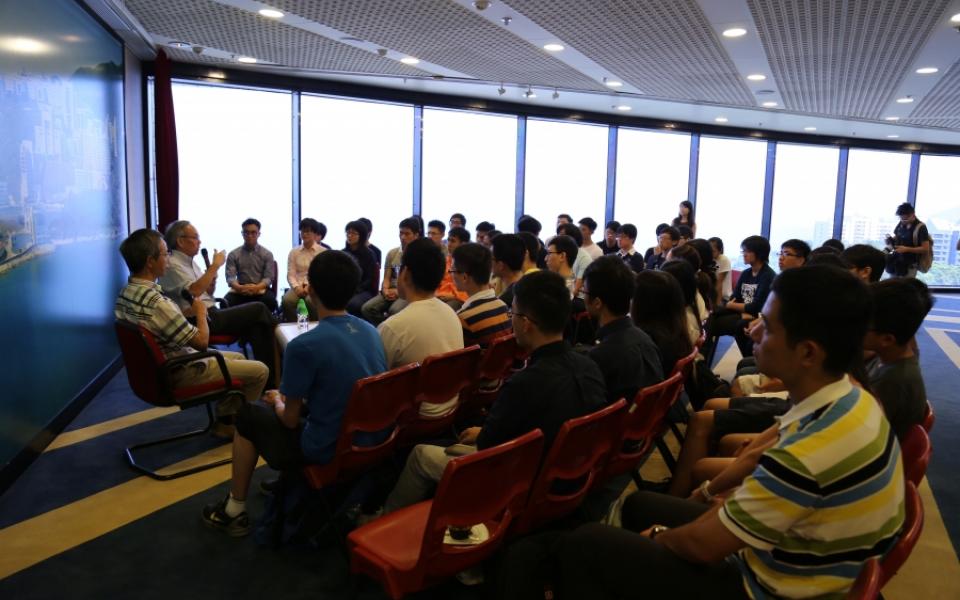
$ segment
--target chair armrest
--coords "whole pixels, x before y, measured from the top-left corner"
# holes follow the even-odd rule
[[[218,306],[218,308],[223,309],[229,308],[229,304],[224,297],[216,297],[215,300]]]
[[[169,382],[168,376],[174,367],[185,365],[198,360],[210,357],[215,358],[223,378],[224,384],[228,389],[232,387],[232,381],[223,356],[219,351],[213,350],[206,350],[208,351],[192,353],[186,355],[174,357],[165,361],[160,370],[164,382]]]

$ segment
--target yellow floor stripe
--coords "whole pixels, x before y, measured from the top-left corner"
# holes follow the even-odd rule
[[[99,537],[229,479],[231,464],[219,467],[174,480],[162,482],[143,476],[0,530],[0,579],[4,578],[84,543]],[[231,446],[227,444],[168,467],[176,469],[228,456]]]
[[[85,441],[106,434],[162,417],[181,410],[175,407],[161,407],[140,411],[83,428],[65,432],[57,436],[54,440],[44,451],[47,452]]]

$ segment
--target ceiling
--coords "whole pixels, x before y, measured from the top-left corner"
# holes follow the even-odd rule
[[[859,137],[889,141],[960,145],[960,24],[950,20],[960,13],[960,0],[508,0],[488,2],[465,0],[243,0],[96,0],[89,2],[144,60],[161,47],[176,61],[372,85],[651,118],[829,136]],[[285,13],[279,20],[259,15],[267,7]],[[740,37],[725,37],[722,32],[736,26],[747,31]],[[550,53],[543,45],[559,43],[564,49]],[[921,67],[936,67],[935,74],[917,74]],[[239,57],[256,58],[257,64],[239,64]],[[413,66],[399,61],[407,56],[420,60]],[[185,42],[186,48],[171,47],[170,42]]]

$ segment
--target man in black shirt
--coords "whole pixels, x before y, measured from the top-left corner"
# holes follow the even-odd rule
[[[619,249],[616,237],[621,224],[617,220],[613,220],[606,223],[605,230],[604,240],[601,246],[604,255],[616,253],[620,250]]]
[[[896,213],[900,220],[894,231],[894,235],[887,240],[888,245],[892,245],[893,254],[891,275],[898,276],[915,277],[918,269],[921,256],[925,255],[931,251],[931,240],[926,225],[917,219],[913,206],[905,202],[898,206]]]
[[[680,238],[680,233],[676,228],[669,226],[658,232],[658,246],[650,249],[645,257],[646,269],[652,269],[659,270],[665,261],[671,249],[678,245]]]
[[[617,255],[635,274],[645,269],[644,259],[636,250],[634,246],[637,235],[637,229],[633,224],[627,223],[619,228],[617,234],[617,241],[619,248]]]
[[[586,309],[600,324],[598,333],[599,344],[593,347],[587,355],[599,366],[605,380],[608,404],[623,398],[631,403],[639,390],[662,381],[664,376],[657,347],[649,335],[634,325],[628,314],[635,287],[634,274],[618,257],[600,257],[589,265],[585,272],[584,292]]]
[[[465,446],[474,446],[481,450],[503,443],[538,428],[543,432],[545,438],[544,453],[548,451],[559,429],[567,420],[593,412],[606,403],[603,376],[595,363],[576,352],[561,338],[571,310],[570,295],[562,276],[546,271],[537,271],[524,276],[515,284],[512,311],[512,323],[519,347],[530,353],[528,366],[505,382],[483,426],[465,429],[459,438],[460,446],[450,448],[421,444],[411,453],[396,485],[385,503],[384,514],[426,499],[432,492],[453,452],[469,451]]]

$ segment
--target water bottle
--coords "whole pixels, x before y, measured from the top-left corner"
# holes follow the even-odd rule
[[[298,300],[297,307],[297,315],[298,313],[297,322],[298,330],[302,332],[308,330],[308,309],[305,300],[302,298]]]

